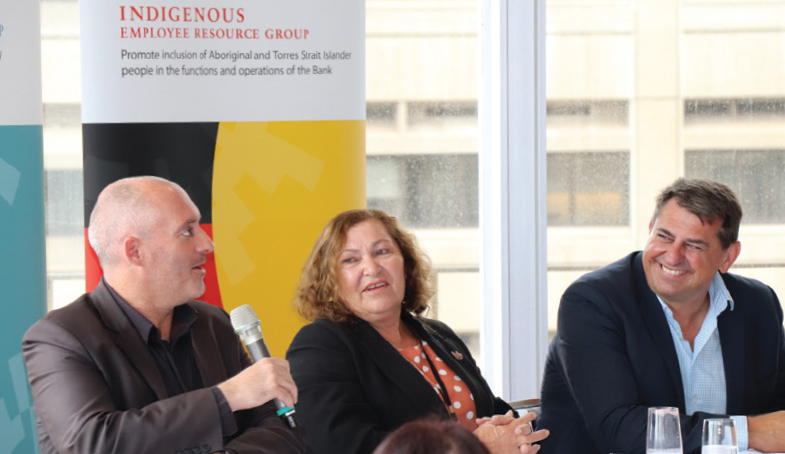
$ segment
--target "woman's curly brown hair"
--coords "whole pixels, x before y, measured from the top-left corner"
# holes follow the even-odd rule
[[[360,209],[342,212],[329,221],[321,233],[304,265],[294,302],[295,307],[301,316],[310,321],[320,318],[325,318],[338,323],[353,321],[356,317],[338,297],[338,260],[346,242],[346,234],[350,228],[369,220],[377,220],[382,223],[399,248],[404,259],[405,292],[402,309],[418,316],[428,308],[428,302],[434,293],[431,283],[430,260],[420,249],[414,237],[403,229],[395,218],[382,211]]]

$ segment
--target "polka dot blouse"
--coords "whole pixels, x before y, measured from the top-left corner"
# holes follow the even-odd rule
[[[478,427],[475,421],[477,417],[473,396],[468,388],[459,376],[453,372],[449,366],[441,360],[426,342],[422,340],[421,345],[399,350],[402,355],[418,370],[429,383],[440,398],[445,401],[439,390],[440,386],[434,375],[428,360],[425,355],[429,356],[447,390],[448,394],[459,422],[468,429],[473,431]]]

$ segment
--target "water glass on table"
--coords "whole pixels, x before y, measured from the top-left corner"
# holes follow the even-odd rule
[[[734,421],[729,418],[720,418],[718,419],[708,419],[704,420],[702,436],[702,454],[738,454],[738,445]]]
[[[646,454],[682,454],[682,444],[679,413],[678,408],[672,407],[650,407],[648,411],[647,438],[646,449]]]

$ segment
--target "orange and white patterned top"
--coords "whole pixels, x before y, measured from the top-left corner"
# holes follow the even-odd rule
[[[434,366],[438,371],[440,377],[446,388],[456,416],[461,424],[473,432],[478,426],[476,422],[476,408],[473,395],[463,381],[446,363],[442,361],[425,341],[421,341],[421,345],[398,350],[402,355],[418,370],[429,383],[440,398],[445,401],[439,390],[440,386],[428,361],[427,354]]]

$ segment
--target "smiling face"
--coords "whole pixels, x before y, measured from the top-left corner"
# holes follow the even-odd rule
[[[404,259],[399,248],[382,223],[374,218],[351,227],[346,234],[346,243],[338,258],[338,294],[341,302],[358,317],[367,321],[373,325],[382,324],[396,320],[400,317],[402,303],[405,291]]]
[[[738,241],[723,249],[717,234],[722,223],[720,219],[714,219],[709,222],[702,222],[700,218],[679,205],[675,199],[671,199],[660,211],[650,228],[650,235],[643,252],[643,263],[645,275],[650,288],[664,301],[670,306],[685,306],[699,307],[706,299],[710,285],[717,271],[727,272],[740,253],[740,245]]]
[[[166,306],[173,307],[203,295],[205,288],[203,280],[206,272],[202,266],[206,260],[206,254],[213,251],[214,245],[211,239],[199,226],[200,212],[182,189],[170,186],[151,198],[152,209],[151,224],[148,233],[140,240],[147,287],[151,298]]]

